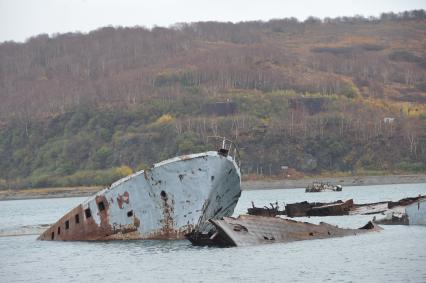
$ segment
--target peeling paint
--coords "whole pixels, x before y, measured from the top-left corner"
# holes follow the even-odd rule
[[[383,229],[369,221],[366,225],[358,229],[349,229],[341,228],[322,222],[318,225],[305,222],[301,222],[277,217],[269,217],[249,215],[241,215],[237,218],[225,217],[222,219],[210,219],[211,223],[215,226],[215,232],[212,234],[204,235],[200,233],[194,233],[186,236],[195,245],[232,246],[245,246],[305,240],[318,239],[322,239],[362,234],[371,231],[379,231]]]
[[[117,203],[120,209],[124,208],[123,207],[123,203],[129,204],[129,194],[126,190],[123,195],[119,194],[118,195],[117,199]]]
[[[211,151],[202,153],[173,158],[153,165],[151,169],[135,173],[114,183],[109,187],[98,193],[70,211],[62,217],[39,237],[40,240],[117,240],[140,239],[183,239],[184,235],[195,229],[207,232],[213,226],[208,220],[212,218],[217,219],[232,215],[240,194],[240,173],[238,165],[231,156],[224,156],[215,151]],[[85,209],[90,209],[90,217],[86,217]],[[80,222],[75,223],[77,214]],[[61,234],[56,233],[59,227]],[[65,227],[67,220],[69,227]]]

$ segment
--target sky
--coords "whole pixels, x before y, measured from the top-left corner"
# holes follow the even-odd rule
[[[241,0],[155,0],[148,1],[140,0],[0,0],[0,42],[13,40],[21,43],[32,36],[44,33],[51,35],[56,33],[77,32],[87,32],[105,26],[144,26],[150,28],[154,26],[162,26],[166,27],[177,23],[203,21],[227,21],[234,22],[256,20],[267,20],[279,18],[294,17],[304,21],[309,15],[321,18],[329,17],[361,15],[366,16],[377,16],[381,13],[390,11],[397,12],[416,9],[426,9],[426,0],[300,0],[263,0],[259,1]]]

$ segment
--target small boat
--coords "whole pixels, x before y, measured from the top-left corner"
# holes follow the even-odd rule
[[[328,183],[318,182],[314,182],[314,183],[308,186],[305,190],[305,192],[314,192],[333,191],[342,191],[342,189],[343,189],[341,185],[332,185]]]
[[[222,144],[219,150],[181,156],[154,164],[149,170],[143,170],[120,180],[91,197],[68,212],[39,236],[38,240],[117,240],[140,239],[183,239],[184,235],[194,230],[205,232],[209,231],[214,227],[208,220],[231,216],[241,194],[241,179],[238,149],[232,141],[222,138]]]

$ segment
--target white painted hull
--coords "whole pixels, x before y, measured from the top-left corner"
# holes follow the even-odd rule
[[[232,214],[241,193],[240,184],[240,171],[238,166],[231,156],[224,156],[214,151],[178,157],[155,164],[150,170],[141,171],[118,181],[89,199],[69,212],[42,234],[38,239],[47,240],[100,240],[123,239],[181,239],[187,233],[193,230],[208,232],[212,227],[208,220],[221,218]]]
[[[426,225],[426,200],[423,200],[416,203],[414,203],[406,207],[406,213],[408,217],[409,225]]]

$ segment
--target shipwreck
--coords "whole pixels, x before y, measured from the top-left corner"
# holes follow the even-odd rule
[[[384,217],[378,218],[374,218],[375,223],[386,225],[426,225],[426,196],[420,196],[416,198],[408,198],[400,201],[393,206],[385,213]],[[404,201],[402,204],[399,202]]]
[[[328,183],[319,182],[315,182],[305,188],[305,192],[318,192],[333,191],[337,191],[339,192],[343,190],[342,186],[340,185],[332,185]]]
[[[247,209],[247,213],[250,215],[267,216],[274,217],[278,215],[285,215],[285,211],[279,210],[279,206],[277,201],[275,204],[271,203],[270,202],[270,207],[266,206],[262,207],[256,207],[253,201],[252,202],[252,207]]]
[[[184,235],[194,230],[205,232],[209,231],[214,227],[208,219],[219,219],[232,215],[241,193],[241,179],[238,149],[232,141],[222,138],[221,147],[216,151],[211,151],[177,157],[155,164],[148,170],[143,170],[120,180],[85,201],[67,213],[40,235],[38,240],[116,240],[139,239],[183,239]]]
[[[425,210],[426,196],[422,195],[418,195],[420,196],[404,198],[397,201],[386,201],[370,203],[357,204],[351,199],[345,201],[339,200],[332,202],[322,203],[324,202],[308,202],[306,201],[286,204],[284,210],[279,210],[278,203],[276,201],[276,205],[270,204],[271,208],[265,206],[263,207],[255,207],[253,202],[252,207],[247,209],[248,215],[269,216],[274,217],[278,215],[285,215],[289,217],[333,216],[354,215],[386,214],[388,218],[397,217],[401,223],[404,221],[403,215],[410,214],[412,219],[411,223],[420,223],[425,217]]]
[[[322,239],[347,236],[363,234],[369,232],[382,230],[382,228],[371,222],[362,227],[357,229],[341,228],[326,223],[314,224],[276,217],[259,216],[249,215],[240,215],[238,218],[228,217],[221,219],[211,219],[210,221],[216,228],[208,234],[203,234],[194,232],[186,236],[193,245],[202,246],[218,246],[222,247],[239,246],[246,246],[276,243],[284,243],[296,241],[318,239]]]

